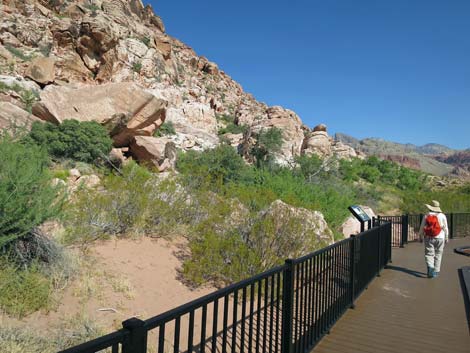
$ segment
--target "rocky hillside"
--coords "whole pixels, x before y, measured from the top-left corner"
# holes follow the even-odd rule
[[[411,144],[402,144],[388,141],[376,138],[368,138],[360,140],[345,134],[337,133],[334,139],[348,145],[359,151],[369,155],[375,155],[401,164],[407,167],[423,171],[432,174],[440,176],[449,175],[463,176],[462,170],[466,170],[469,166],[468,160],[466,163],[464,156],[468,151],[461,152],[439,144],[427,144],[422,146],[418,146]]]
[[[0,5],[1,22],[0,39],[0,128],[38,120],[59,124],[66,119],[91,120],[99,122],[107,127],[117,149],[114,153],[123,157],[150,161],[162,170],[173,165],[176,148],[186,150],[200,150],[210,148],[224,141],[233,145],[250,161],[248,152],[261,131],[275,127],[282,130],[283,145],[276,157],[277,163],[288,164],[299,154],[337,155],[341,158],[350,158],[357,155],[354,149],[329,137],[324,125],[312,130],[303,124],[295,112],[279,106],[269,106],[257,100],[214,63],[199,55],[191,48],[166,33],[163,22],[150,6],[144,6],[139,0],[7,0]]]

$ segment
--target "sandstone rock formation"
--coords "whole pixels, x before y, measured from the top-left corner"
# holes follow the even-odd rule
[[[140,135],[151,136],[156,129],[165,122],[167,102],[157,98],[133,83],[111,83],[100,85],[88,85],[75,88],[63,86],[49,86],[40,93],[41,101],[33,107],[33,113],[42,119],[57,124],[67,119],[75,119],[81,121],[95,121],[104,125],[108,128],[116,146],[127,146],[133,136]]]
[[[7,102],[0,102],[0,130],[7,129],[24,128],[29,128],[34,121],[41,121],[26,111],[11,103]]]
[[[179,150],[201,150],[214,147],[220,143],[218,131],[228,124],[245,125],[251,133],[250,138],[242,139],[238,134],[221,137],[240,150],[243,143],[248,151],[255,141],[256,133],[276,126],[282,130],[283,146],[275,157],[277,162],[284,165],[291,165],[295,156],[314,153],[326,156],[336,153],[340,158],[350,158],[354,152],[329,140],[323,142],[309,136],[310,132],[294,112],[277,106],[269,107],[248,93],[215,63],[197,53],[185,44],[167,34],[163,23],[150,6],[146,6],[139,0],[68,0],[47,1],[39,0],[11,1],[1,3],[2,27],[0,34],[0,67],[19,77],[31,78],[21,81],[33,84],[41,91],[40,100],[32,112],[43,120],[59,123],[65,119],[91,120],[100,122],[109,128],[116,147],[128,147],[134,136],[151,136],[166,119],[174,125],[176,134],[169,137]],[[5,100],[22,107],[20,97],[12,96],[3,99],[0,91],[0,101]],[[313,135],[327,129],[319,125]]]
[[[307,131],[303,146],[302,153],[306,155],[316,155],[321,158],[335,157],[339,159],[345,159],[349,160],[352,158],[361,157],[353,148],[341,142],[337,141],[328,135],[325,124],[320,124],[313,129],[313,131]]]
[[[174,166],[176,159],[176,146],[170,139],[163,137],[160,138],[144,136],[135,136],[132,140],[130,146],[130,152],[133,157],[140,161],[148,163],[156,167],[159,171],[163,171]]]
[[[30,78],[36,82],[45,85],[53,82],[55,78],[55,74],[54,70],[55,60],[52,58],[46,57],[42,58],[40,57],[34,59],[29,66],[26,72],[26,77]]]

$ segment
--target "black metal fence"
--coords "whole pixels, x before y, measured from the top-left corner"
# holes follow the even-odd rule
[[[419,214],[417,215],[387,216],[378,216],[376,222],[379,225],[382,221],[391,222],[392,228],[392,242],[391,240],[392,247],[404,247],[407,243],[412,242],[419,241],[419,231],[421,223],[424,217],[424,214]],[[470,213],[446,213],[449,231],[449,237],[450,239],[470,236]]]
[[[295,353],[306,352],[313,348],[348,308],[353,307],[355,300],[369,284],[391,260],[392,223],[382,220],[369,230],[297,259],[286,260],[285,264],[248,279],[227,287],[144,321],[136,318],[124,321],[121,330],[66,350],[60,353],[84,353],[107,352],[117,353],[172,352],[209,352],[214,353],[243,352]]]

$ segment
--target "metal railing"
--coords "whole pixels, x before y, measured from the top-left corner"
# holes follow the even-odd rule
[[[412,242],[419,241],[419,231],[421,223],[424,217],[424,214],[418,214],[416,215],[388,216],[378,216],[375,221],[379,223],[383,221],[391,222],[392,226],[392,239],[391,241],[392,247],[404,247],[407,243]],[[452,239],[470,236],[470,213],[447,213],[446,215],[449,229],[449,238]]]
[[[227,287],[144,321],[133,317],[123,322],[123,329],[80,345],[65,350],[59,353],[91,353],[100,352],[145,353],[148,349],[159,353],[176,352],[222,352],[252,352],[289,353],[306,352],[313,348],[349,307],[353,307],[356,299],[369,284],[391,260],[392,223],[382,220],[369,230],[336,243],[300,258],[286,260],[284,264],[258,275]]]

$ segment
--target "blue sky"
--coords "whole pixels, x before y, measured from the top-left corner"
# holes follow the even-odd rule
[[[152,5],[156,13],[162,17],[168,34],[191,46],[200,55],[206,56],[261,101],[271,105],[281,105],[295,111],[307,125],[312,127],[320,123],[328,124],[329,133],[342,132],[359,138],[378,137],[397,142],[418,144],[439,143],[461,149],[470,147],[470,0],[300,0],[282,1],[272,0],[204,1],[184,0],[143,0]]]

